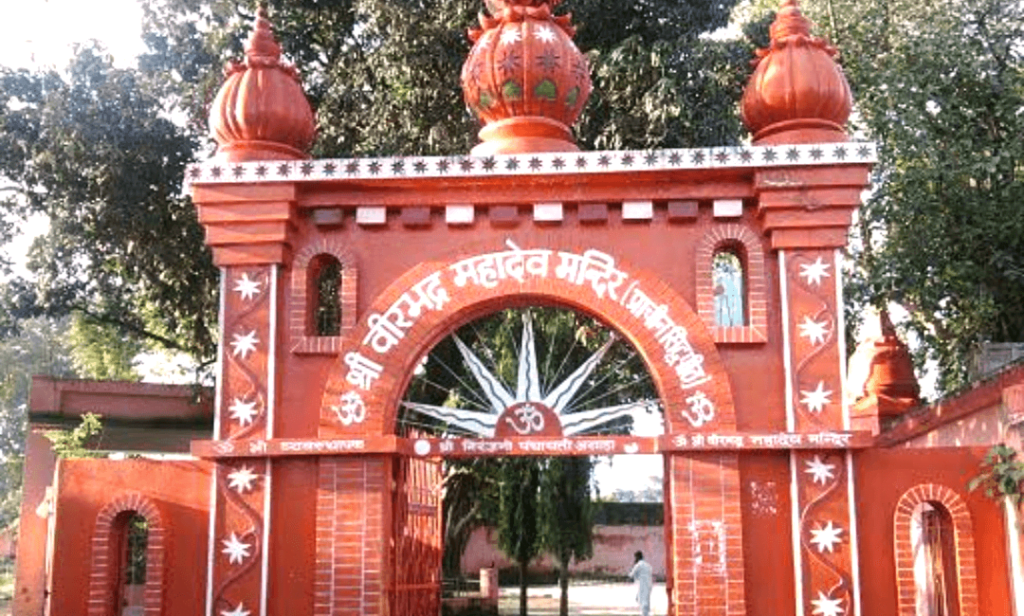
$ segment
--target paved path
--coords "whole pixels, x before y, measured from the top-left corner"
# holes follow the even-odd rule
[[[635,600],[635,590],[632,584],[626,582],[619,584],[575,584],[569,586],[569,615],[574,616],[631,616],[640,615]],[[558,586],[540,586],[528,588],[528,612],[530,616],[557,616],[560,593]],[[499,607],[501,616],[518,616],[519,596],[518,588],[501,588]],[[667,611],[667,597],[664,583],[656,583],[653,588],[651,616],[664,616]]]

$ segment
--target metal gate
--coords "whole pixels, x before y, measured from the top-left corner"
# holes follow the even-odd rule
[[[396,460],[393,518],[393,587],[390,612],[392,616],[427,616],[439,614],[441,588],[442,526],[441,503],[442,460],[400,457]]]

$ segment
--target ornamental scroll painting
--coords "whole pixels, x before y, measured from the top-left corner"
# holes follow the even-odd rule
[[[249,439],[247,452],[256,456],[263,452],[251,449],[268,436],[270,396],[268,389],[269,357],[273,350],[271,344],[272,285],[273,269],[266,267],[232,267],[224,269],[224,330],[222,334],[223,371],[216,450],[221,453],[238,452],[240,440]],[[259,606],[263,580],[260,565],[263,555],[264,508],[269,470],[269,460],[254,457],[220,462],[216,465],[216,500],[213,513],[211,562],[212,604],[209,608],[216,614],[248,614]]]
[[[731,427],[733,414],[726,377],[712,378],[721,368],[714,345],[700,319],[667,285],[645,273],[628,270],[611,255],[592,248],[574,252],[542,248],[522,249],[509,239],[507,250],[464,257],[448,263],[423,265],[411,271],[380,295],[353,331],[325,393],[320,436],[375,432],[378,425],[387,433],[383,418],[397,405],[398,419],[415,428],[448,435],[490,438],[624,433],[621,423],[663,412],[652,376],[656,372],[659,386],[672,393],[669,419],[680,431]],[[427,353],[417,343],[451,327],[450,315],[470,313],[481,302],[513,296],[544,296],[546,304],[586,305],[596,317],[538,306],[501,312],[463,326]],[[410,392],[398,401],[383,399],[400,389]],[[620,389],[608,394],[603,389],[614,383]],[[626,339],[643,345],[642,353]],[[633,379],[628,385],[616,379]]]
[[[841,372],[845,360],[839,343],[842,331],[837,290],[841,262],[832,250],[802,250],[786,254],[786,272],[789,302],[793,396],[791,400],[793,431],[844,430],[848,423],[842,404]],[[800,514],[793,532],[800,537],[800,571],[805,609],[816,614],[839,616],[856,613],[851,535],[854,522],[851,512],[852,489],[849,480],[851,462],[848,454],[809,450],[791,453],[791,462],[795,477],[794,504]]]

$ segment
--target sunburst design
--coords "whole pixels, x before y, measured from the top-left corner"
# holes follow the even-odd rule
[[[659,425],[661,408],[658,400],[649,397],[607,405],[582,404],[601,386],[602,379],[596,372],[613,347],[624,342],[613,332],[601,346],[592,352],[565,377],[545,387],[541,375],[541,362],[538,357],[533,317],[529,310],[522,311],[522,330],[516,358],[516,377],[514,386],[507,386],[479,355],[457,335],[453,334],[452,339],[465,368],[471,376],[461,383],[474,391],[477,407],[471,409],[406,400],[401,403],[407,411],[441,422],[454,431],[484,438],[494,438],[502,420],[511,423],[508,413],[527,414],[538,434],[547,421],[538,418],[542,408],[546,417],[556,416],[562,436],[572,436],[598,433],[632,419],[634,427],[639,419],[648,425],[652,414],[656,414]],[[530,432],[516,428],[516,434],[526,434]]]

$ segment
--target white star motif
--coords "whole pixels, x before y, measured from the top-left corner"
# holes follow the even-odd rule
[[[259,281],[255,280],[249,278],[248,273],[243,273],[240,278],[236,280],[234,290],[240,294],[242,300],[247,300],[253,298],[260,292],[261,285]]]
[[[516,27],[503,29],[500,37],[500,41],[502,45],[509,45],[520,41],[522,37],[518,27]]]
[[[548,43],[554,41],[555,37],[554,31],[548,25],[543,25],[534,29],[534,35],[535,38],[543,42]]]
[[[836,468],[834,464],[825,464],[817,454],[811,461],[805,461],[806,467],[805,472],[812,475],[814,483],[818,483],[825,484],[834,477],[833,469]]]
[[[828,272],[829,264],[825,263],[820,255],[815,262],[811,264],[801,264],[800,267],[801,268],[800,275],[806,279],[808,284],[812,284],[816,286],[820,285],[823,277],[827,277],[831,276]]]
[[[814,606],[813,615],[830,616],[840,616],[846,612],[841,606],[842,598],[833,599],[818,590],[818,598],[811,601]]]
[[[243,335],[237,334],[232,334],[233,338],[230,344],[233,348],[233,355],[241,355],[242,359],[246,359],[250,352],[254,352],[259,341],[256,336],[256,330],[252,330],[247,334]]]
[[[250,552],[251,545],[240,541],[233,531],[227,540],[221,540],[224,547],[222,553],[227,554],[229,559],[229,563],[233,564],[240,563],[246,558],[250,556]]]
[[[237,490],[240,494],[253,489],[253,483],[258,477],[249,466],[244,466],[228,475],[229,488]]]
[[[244,426],[251,424],[259,412],[256,408],[257,400],[247,402],[239,398],[234,398],[229,408],[230,417]]]
[[[819,553],[823,553],[824,551],[833,552],[834,545],[840,542],[839,536],[842,532],[842,528],[834,526],[831,519],[824,528],[812,529],[810,530],[812,537],[809,541],[817,546]]]
[[[832,390],[825,390],[823,381],[819,381],[816,389],[809,391],[800,390],[802,404],[806,405],[809,411],[816,413],[820,413],[827,404],[831,403]]]
[[[242,603],[239,603],[234,610],[226,611],[221,610],[221,616],[250,616],[251,612],[249,610],[245,610]]]
[[[799,332],[799,336],[807,337],[812,344],[823,344],[827,332],[826,330],[828,323],[827,321],[823,322],[814,321],[810,317],[805,316],[803,322],[798,324]]]

